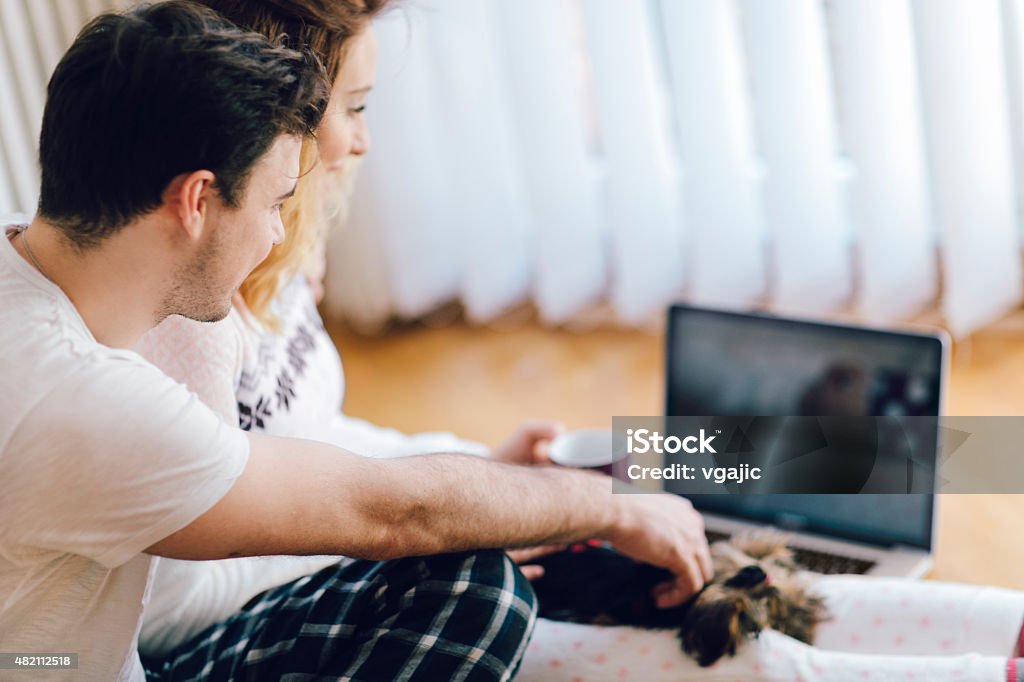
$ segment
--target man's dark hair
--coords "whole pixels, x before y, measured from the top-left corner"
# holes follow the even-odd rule
[[[227,206],[237,207],[253,166],[280,134],[311,134],[320,121],[329,94],[324,69],[312,55],[273,44],[259,34],[241,30],[207,8],[179,0],[173,0],[96,18],[83,29],[50,78],[40,140],[41,187],[38,214],[58,227],[77,248],[92,247],[122,227],[157,208],[170,181],[177,175],[203,169],[214,172],[216,189]]]

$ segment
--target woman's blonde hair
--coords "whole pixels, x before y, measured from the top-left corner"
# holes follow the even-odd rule
[[[320,162],[316,139],[305,139],[302,145],[300,166],[302,172],[294,194],[281,209],[286,235],[284,241],[273,249],[267,259],[257,266],[241,286],[239,292],[250,314],[272,331],[279,330],[279,321],[271,305],[278,294],[297,274],[310,270],[318,246],[325,237],[331,215],[326,208],[329,197],[340,203],[345,200],[340,196],[330,197],[331,192],[350,180],[346,177],[331,178]],[[196,0],[201,4],[212,8],[237,25],[281,41],[288,47],[301,46],[312,51],[323,63],[332,84],[338,78],[350,40],[367,28],[371,19],[381,11],[390,0],[210,0]],[[346,169],[353,168],[354,164],[346,164]]]

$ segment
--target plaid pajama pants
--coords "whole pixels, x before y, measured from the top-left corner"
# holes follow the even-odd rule
[[[483,682],[511,679],[517,670],[536,619],[536,601],[531,587],[513,562],[500,550],[488,550],[377,562],[347,558],[312,575],[259,594],[228,620],[214,625],[161,658],[142,658],[149,682],[196,680],[345,680],[375,682],[406,680]]]

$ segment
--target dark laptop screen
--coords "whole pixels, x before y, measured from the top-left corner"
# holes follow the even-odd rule
[[[666,360],[667,414],[703,416],[878,415],[939,415],[944,356],[942,340],[935,336],[885,331],[677,306],[670,308]],[[929,495],[690,495],[695,506],[702,510],[881,545],[902,544],[930,549],[933,498]]]

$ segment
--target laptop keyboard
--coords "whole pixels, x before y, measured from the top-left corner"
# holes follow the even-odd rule
[[[820,551],[794,547],[790,547],[796,561],[802,568],[814,572],[825,574],[864,574],[875,565],[873,561],[847,557]],[[709,543],[730,538],[730,536],[724,533],[713,531],[705,531]]]

